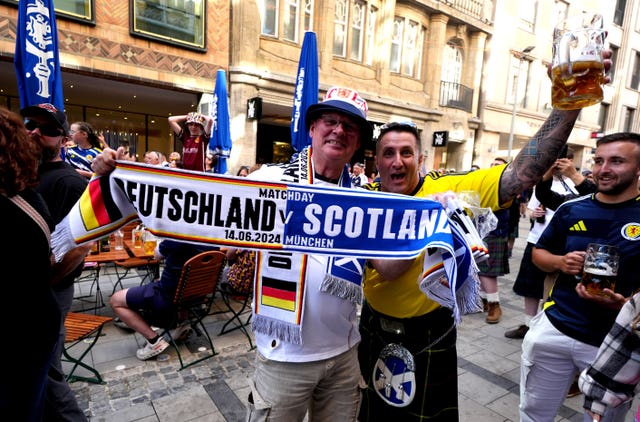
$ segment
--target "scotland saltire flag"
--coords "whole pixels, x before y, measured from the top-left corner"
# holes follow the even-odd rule
[[[20,0],[18,4],[19,9],[17,35],[14,62],[20,99],[21,108],[41,103],[51,103],[59,109],[64,111],[64,101],[62,89],[62,82],[58,50],[58,43],[57,28],[53,0]]]
[[[230,121],[226,77],[225,70],[219,69],[216,75],[216,82],[211,107],[211,116],[213,120],[213,126],[208,148],[217,156],[214,172],[220,174],[227,174],[227,158],[229,158],[232,147],[232,143],[230,131]]]
[[[318,97],[318,59],[316,33],[309,31],[305,33],[300,56],[299,65],[295,85],[291,126],[291,140],[293,148],[296,152],[300,152],[302,149],[311,144],[311,139],[306,128],[305,115],[309,106],[317,103]]]

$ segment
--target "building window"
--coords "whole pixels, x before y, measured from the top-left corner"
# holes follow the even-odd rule
[[[531,62],[525,59],[520,59],[511,55],[510,62],[509,90],[507,98],[507,103],[513,105],[516,99],[520,108],[527,108],[527,88],[530,70]],[[513,96],[517,95],[517,99]]]
[[[623,114],[624,112],[623,120],[622,131],[627,132],[631,132],[632,130],[632,124],[634,120],[635,110],[635,109],[628,107],[624,107]]]
[[[297,36],[299,24],[298,15],[298,11],[299,9],[297,0],[285,0],[284,5],[285,8],[283,16],[283,39],[290,41],[297,42]]]
[[[527,1],[523,2],[519,2],[518,8],[519,16],[519,24],[521,28],[525,30],[530,32],[534,32],[535,28],[537,11],[537,1]]]
[[[615,64],[618,63],[617,60],[619,51],[619,47],[615,45],[611,44],[610,45],[610,49],[612,53],[611,59],[615,66],[611,66],[609,70],[609,74],[611,81],[612,82],[613,82],[615,73],[615,68],[616,68]]]
[[[95,24],[94,5],[94,0],[56,0],[54,3],[54,9],[57,16],[84,23],[88,23]],[[4,0],[17,6],[19,2],[18,0]]]
[[[396,17],[393,24],[393,31],[391,43],[390,66],[390,71],[395,72],[399,72],[401,63],[400,59],[402,44],[402,35],[404,19]]]
[[[131,34],[137,36],[171,44],[177,44],[193,49],[204,51],[206,44],[205,40],[206,2],[201,0],[131,0],[131,7],[133,11]]]
[[[621,26],[623,25],[624,18],[626,5],[626,0],[616,0],[616,3],[614,13],[613,21],[616,25]]]
[[[405,45],[403,51],[402,58],[403,64],[402,73],[409,76],[415,77],[419,77],[422,53],[422,49],[423,29],[419,23],[412,21],[408,21],[408,29],[405,33]]]
[[[368,5],[366,1],[360,0],[337,0],[335,4],[334,19],[333,55],[338,57],[345,58],[358,62],[369,64],[373,64],[373,56],[375,52],[375,22],[377,9]]]
[[[634,57],[634,62],[633,67],[631,73],[631,77],[630,86],[632,89],[639,90],[640,88],[640,52],[636,51]]]
[[[390,71],[399,73],[416,78],[420,77],[423,43],[424,35],[425,31],[423,26],[418,23],[407,18],[397,17],[394,20],[390,56]]]
[[[598,123],[600,127],[599,133],[605,133],[607,128],[607,120],[608,118],[610,105],[606,103],[601,103],[598,118]]]
[[[278,0],[263,0],[259,2],[259,11],[261,18],[261,34],[271,36],[277,37],[278,13]]]
[[[313,30],[313,0],[260,0],[258,3],[261,22],[261,35],[274,37],[297,43],[304,38],[304,32]]]
[[[347,26],[348,4],[348,0],[337,0],[335,5],[334,20],[334,33],[333,54],[342,57],[346,57]]]
[[[312,31],[313,29],[313,0],[305,0],[304,15],[304,31]]]
[[[364,25],[365,19],[366,5],[360,1],[354,1],[352,8],[351,21],[351,44],[350,59],[357,61],[362,61],[363,51]]]
[[[375,49],[375,38],[376,28],[377,8],[371,5],[368,12],[367,28],[366,39],[367,37],[366,45],[367,43],[366,65],[373,65],[373,61]]]
[[[461,83],[463,59],[461,46],[450,40],[447,44],[443,52],[442,79],[444,81],[458,84]]]

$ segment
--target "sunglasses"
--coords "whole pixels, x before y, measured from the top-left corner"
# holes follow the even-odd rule
[[[28,131],[33,131],[38,128],[40,132],[43,136],[53,137],[62,136],[64,131],[58,126],[54,124],[48,123],[39,123],[33,120],[25,119],[24,124]]]
[[[404,131],[409,132],[415,135],[417,139],[421,139],[420,138],[418,130],[418,126],[414,123],[410,121],[403,121],[399,122],[390,122],[385,124],[381,126],[378,138],[379,139],[385,134],[391,131]]]

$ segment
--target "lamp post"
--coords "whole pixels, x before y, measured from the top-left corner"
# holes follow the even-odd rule
[[[514,81],[515,89],[513,101],[513,106],[511,120],[511,124],[509,136],[508,141],[508,149],[507,160],[510,161],[512,152],[514,133],[515,120],[516,114],[518,94],[519,80],[521,65],[524,59],[526,54],[530,53],[536,46],[528,46],[521,51],[517,53],[519,61],[516,74],[514,76]]]

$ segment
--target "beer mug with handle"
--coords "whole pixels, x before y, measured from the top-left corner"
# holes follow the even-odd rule
[[[552,68],[552,106],[557,109],[577,109],[596,104],[602,101],[603,97],[604,67],[602,52],[604,48],[605,34],[602,15],[590,12],[583,12],[582,14],[562,20],[554,29]]]
[[[615,286],[619,263],[620,256],[619,249],[614,246],[605,245],[594,243],[590,243],[587,247],[581,281],[585,286],[586,290],[591,294],[604,295],[603,290],[606,288],[615,291]]]

